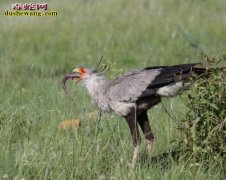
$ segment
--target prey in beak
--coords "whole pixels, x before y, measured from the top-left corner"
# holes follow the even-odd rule
[[[69,95],[69,92],[66,87],[66,81],[69,79],[73,79],[71,80],[76,79],[75,83],[79,81],[81,77],[81,75],[78,71],[74,70],[72,71],[74,72],[65,75],[62,81],[62,86],[64,90],[65,94]]]

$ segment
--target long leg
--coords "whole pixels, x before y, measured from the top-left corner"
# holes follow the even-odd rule
[[[147,116],[147,111],[144,111],[139,114],[137,119],[139,124],[148,143],[147,148],[149,153],[151,152],[152,146],[154,140],[154,136],[151,130],[151,128],[149,123],[148,114]]]
[[[132,111],[126,116],[125,117],[126,120],[130,129],[131,137],[132,135],[133,145],[135,146],[133,156],[132,163],[132,167],[134,167],[138,158],[139,152],[139,144],[140,138],[139,133],[137,120],[136,116],[136,112],[134,110]]]

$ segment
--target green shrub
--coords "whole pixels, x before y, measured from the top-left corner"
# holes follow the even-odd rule
[[[184,121],[180,125],[179,129],[182,139],[179,144],[182,150],[191,163],[191,165],[205,165],[205,167],[209,167],[208,165],[213,162],[217,164],[217,167],[221,167],[223,169],[226,164],[226,160],[225,156],[226,150],[226,68],[215,68],[212,66],[210,66],[210,72],[208,73],[208,77],[200,79],[194,84],[194,88],[188,93],[188,104],[189,110]]]

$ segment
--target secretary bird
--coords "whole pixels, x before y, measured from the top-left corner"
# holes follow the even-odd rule
[[[207,69],[198,67],[198,63],[191,64],[183,64],[171,66],[163,66],[147,67],[143,69],[130,72],[113,80],[109,80],[104,76],[105,68],[101,68],[94,70],[84,67],[79,67],[74,69],[73,72],[64,76],[62,83],[65,93],[68,94],[68,90],[66,88],[66,81],[69,79],[75,79],[75,83],[81,81],[88,91],[97,107],[103,112],[110,112],[112,111],[124,118],[128,124],[132,138],[134,147],[132,163],[133,168],[138,158],[139,148],[139,136],[138,123],[147,141],[147,147],[149,154],[151,150],[154,138],[149,122],[147,110],[161,102],[161,97],[174,97],[190,87],[193,82],[206,73]]]

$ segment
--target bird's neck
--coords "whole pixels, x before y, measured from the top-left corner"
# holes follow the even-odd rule
[[[111,82],[106,77],[102,75],[93,74],[88,78],[83,81],[83,82],[89,93],[92,98],[97,106],[103,111],[109,111],[109,107],[106,100],[106,93],[108,85]]]
[[[89,93],[92,97],[100,93],[102,93],[102,92],[104,88],[105,86],[106,88],[106,83],[107,85],[109,81],[105,76],[101,75],[92,74],[89,78],[83,80],[83,82]]]

